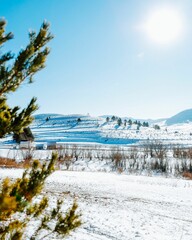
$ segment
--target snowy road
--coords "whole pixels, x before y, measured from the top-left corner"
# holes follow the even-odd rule
[[[71,202],[74,197],[77,199],[82,215],[83,224],[78,230],[68,237],[68,240],[131,240],[137,239],[142,240],[192,240],[192,181],[177,179],[169,179],[158,177],[130,176],[107,173],[72,172],[57,171],[48,179],[45,190],[49,196],[60,195],[64,194],[66,198],[65,202]],[[11,171],[9,170],[0,170],[0,176],[5,176],[9,175],[16,176],[20,173],[20,170]]]

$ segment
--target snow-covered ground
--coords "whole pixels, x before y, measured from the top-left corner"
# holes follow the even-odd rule
[[[108,173],[112,170],[111,160],[112,150],[122,153],[128,153],[132,144],[141,147],[146,140],[157,140],[169,145],[176,144],[187,146],[192,146],[192,124],[191,122],[166,126],[164,122],[159,123],[161,130],[155,130],[152,125],[149,127],[141,127],[138,130],[136,125],[128,126],[118,126],[117,123],[112,121],[106,122],[105,118],[76,115],[67,116],[53,114],[49,115],[38,115],[31,127],[37,144],[52,143],[67,144],[62,151],[69,152],[78,153],[78,160],[73,156],[73,163],[68,169],[77,171],[57,171],[52,175],[48,179],[44,190],[54,203],[56,197],[60,196],[64,196],[66,205],[69,206],[72,202],[74,198],[77,199],[82,215],[83,224],[78,230],[68,237],[68,240],[132,240],[136,239],[141,240],[192,240],[192,181],[184,180],[180,178],[171,178],[172,175],[168,174],[169,178],[160,177],[132,176],[114,173]],[[32,158],[43,159],[49,159],[51,155],[51,150],[26,150],[14,149],[14,144],[11,136],[8,136],[0,141],[0,156],[20,160],[25,158],[26,154],[32,154]],[[7,176],[15,178],[21,176],[23,170],[5,169],[0,169],[0,180]],[[168,154],[166,158],[170,163],[173,159],[173,156]],[[82,121],[77,121],[79,117]],[[141,162],[139,157],[137,160]]]
[[[192,240],[192,181],[180,179],[168,179],[161,177],[155,177],[133,176],[121,175],[110,173],[97,173],[83,172],[57,171],[49,177],[46,183],[45,190],[46,194],[53,200],[56,196],[64,196],[66,205],[70,204],[76,197],[82,215],[83,225],[67,238],[69,240],[132,240],[136,239],[141,240]],[[15,178],[21,176],[22,170],[5,170],[0,169],[0,178],[8,176]]]
[[[118,127],[117,120],[113,121],[106,122],[106,118],[100,117],[95,117],[80,115],[69,115],[47,114],[41,114],[36,116],[35,120],[31,126],[31,128],[37,142],[51,142],[78,143],[85,143],[90,144],[90,143],[114,145],[126,145],[135,144],[143,141],[149,139],[153,140],[156,139],[169,143],[176,144],[176,143],[183,144],[192,144],[192,122],[188,122],[184,123],[166,126],[165,121],[161,121],[156,123],[161,127],[159,131],[154,129],[154,123],[149,123],[150,127],[142,127],[138,128],[136,124],[130,125],[126,124],[126,126],[124,125],[124,121],[122,118],[122,125]],[[82,121],[78,121],[79,118]]]
[[[157,140],[162,142],[165,144],[176,144],[188,146],[192,146],[192,122],[188,122],[171,125],[166,125],[164,120],[156,123],[160,126],[160,130],[154,129],[154,123],[150,123],[148,127],[139,127],[135,124],[129,125],[127,122],[124,126],[124,120],[122,118],[122,125],[118,127],[117,120],[107,122],[105,117],[94,117],[82,115],[70,115],[48,114],[40,114],[36,116],[34,121],[30,127],[35,138],[36,145],[42,149],[44,144],[53,145],[57,143],[75,145],[73,144],[84,145],[96,145],[113,146],[117,145],[126,146],[143,144],[146,140]],[[16,146],[12,139],[12,135],[10,135],[5,138],[0,140],[0,149],[7,148],[12,148]]]

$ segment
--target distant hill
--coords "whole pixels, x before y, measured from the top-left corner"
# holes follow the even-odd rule
[[[39,114],[34,116],[34,120],[30,127],[37,144],[47,143],[50,144],[60,143],[75,144],[83,144],[85,145],[90,144],[124,145],[135,144],[139,141],[144,141],[148,139],[173,140],[189,140],[189,137],[192,142],[192,136],[190,135],[192,127],[192,109],[181,112],[169,119],[145,120],[145,121],[149,122],[149,127],[138,126],[137,124],[124,124],[126,117],[122,117],[122,125],[118,126],[117,120],[113,121],[110,119],[107,123],[106,118],[108,115],[96,117],[80,114],[75,114],[65,115],[49,113],[50,114]],[[159,125],[161,129],[157,130],[154,127],[155,124]],[[188,124],[184,124],[189,121],[191,122]],[[176,124],[181,123],[180,126]]]
[[[189,110],[185,110],[177,114],[172,117],[167,119],[165,123],[166,125],[170,125],[183,123],[192,122],[192,109],[187,109]]]

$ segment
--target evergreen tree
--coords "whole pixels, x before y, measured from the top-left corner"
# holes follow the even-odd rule
[[[106,117],[106,122],[109,122],[110,118],[109,120],[109,117]]]
[[[143,122],[143,127],[149,127],[149,123],[147,122]]]
[[[128,122],[129,125],[132,125],[133,124],[131,119],[129,119]]]
[[[111,118],[112,121],[115,121],[116,117],[113,115]]]
[[[155,126],[154,124],[154,129],[156,130],[160,130],[160,126],[156,124]]]
[[[77,121],[78,123],[82,121],[81,118],[78,118]]]
[[[120,118],[118,118],[117,122],[118,126],[121,126],[122,122],[122,119]]]
[[[0,239],[5,240],[9,239],[12,240],[24,240],[28,229],[31,223],[36,221],[39,225],[34,229],[30,230],[30,240],[41,239],[48,236],[52,236],[55,234],[63,239],[72,230],[81,225],[80,215],[76,213],[77,205],[75,201],[66,214],[63,214],[61,208],[63,204],[63,200],[58,199],[56,208],[52,208],[49,204],[49,200],[47,196],[42,195],[42,191],[45,181],[50,174],[54,171],[54,167],[58,156],[54,153],[49,163],[44,163],[42,166],[39,161],[35,160],[32,165],[31,169],[24,171],[23,176],[13,181],[7,178],[0,184]],[[50,229],[50,221],[54,225]],[[39,201],[33,201],[39,199]],[[42,237],[44,231],[44,236]]]
[[[47,163],[41,163],[36,160],[33,162],[31,170],[24,171],[23,176],[14,181],[8,178],[4,179],[0,185],[0,240],[21,240],[26,239],[26,233],[32,222],[37,220],[38,226],[33,233],[30,229],[29,234],[31,235],[30,240],[40,239],[44,239],[48,236],[52,236],[65,237],[72,230],[78,227],[81,223],[79,216],[76,212],[77,206],[75,202],[66,214],[62,214],[62,208],[63,200],[58,200],[55,208],[49,207],[49,200],[42,191],[46,179],[54,170],[55,163],[57,159],[57,155],[53,153],[51,160]],[[8,133],[20,134],[25,129],[25,134],[30,135],[30,131],[26,127],[33,121],[32,114],[38,107],[36,103],[36,97],[32,99],[26,108],[20,110],[18,106],[10,108],[7,103],[7,98],[9,93],[14,92],[24,83],[32,83],[34,74],[41,70],[45,65],[46,58],[50,52],[46,45],[53,37],[49,32],[49,24],[44,22],[37,35],[34,31],[29,33],[29,43],[25,48],[20,51],[16,57],[10,52],[5,53],[0,55],[0,137],[4,137]],[[6,22],[0,19],[0,46],[2,50],[3,44],[13,38],[13,33],[5,33]],[[42,231],[47,234],[42,237]],[[52,226],[50,228],[50,221]]]
[[[32,98],[30,102],[27,107],[21,110],[18,106],[12,108],[8,106],[7,102],[7,98],[9,93],[14,92],[24,83],[32,83],[34,74],[44,68],[46,59],[50,51],[46,45],[53,37],[49,31],[49,23],[44,22],[41,27],[38,33],[32,30],[29,34],[29,42],[27,46],[23,49],[15,56],[11,51],[3,53],[0,53],[0,138],[4,137],[7,134],[12,133],[19,133],[32,122],[33,119],[32,114],[38,109],[38,105],[36,103],[36,98]],[[4,19],[0,19],[0,46],[2,50],[4,44],[13,38],[13,32],[5,33],[6,22]]]
[[[142,125],[140,121],[138,121],[137,124],[139,127]]]

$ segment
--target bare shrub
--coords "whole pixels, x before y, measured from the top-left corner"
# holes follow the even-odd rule
[[[123,168],[122,167],[118,167],[117,170],[117,171],[120,175],[123,171]]]
[[[138,158],[139,157],[138,150],[135,146],[134,148],[131,148],[130,151],[129,158],[135,160],[135,162]]]
[[[163,160],[165,158],[166,158],[168,150],[168,149],[165,145],[164,146],[162,142],[158,141],[152,141],[148,143],[150,144],[149,145],[148,147],[149,153],[151,158],[157,158]]]
[[[138,170],[139,168],[139,162],[137,160],[139,156],[138,151],[139,150],[135,147],[133,148],[131,148],[129,154],[129,158],[128,156],[129,160],[129,168],[132,169]]]
[[[186,159],[182,159],[181,161],[180,168],[180,172],[182,173],[186,171],[188,171],[188,165]]]
[[[35,154],[35,150],[33,149],[23,149],[19,150],[22,156],[23,161],[32,161],[30,160],[34,159]]]
[[[192,159],[192,148],[189,148],[188,151],[188,158],[191,159]]]
[[[115,169],[120,168],[118,167],[123,167],[122,164],[123,166],[122,161],[122,155],[118,150],[117,152],[113,152],[111,156],[112,162],[114,162]]]
[[[69,148],[65,146],[61,146],[57,149],[58,159],[58,165],[60,165],[61,167],[61,165],[66,167],[67,171],[68,170],[70,166],[73,162],[73,155],[69,153],[68,149]]]
[[[192,159],[192,148],[182,148],[179,146],[175,147],[173,149],[173,157],[179,159]]]
[[[166,173],[168,168],[168,161],[167,163],[166,159],[160,159],[162,158],[157,159],[155,158],[151,160],[150,165],[151,170],[154,170],[159,171],[163,173]]]
[[[182,175],[183,177],[188,179],[191,180],[192,180],[192,172],[184,171]]]
[[[181,158],[182,154],[182,151],[180,147],[178,146],[174,147],[173,148],[173,157],[176,158]]]
[[[72,154],[76,161],[78,160],[79,156],[80,153],[78,148],[77,145],[73,145],[72,148]]]

